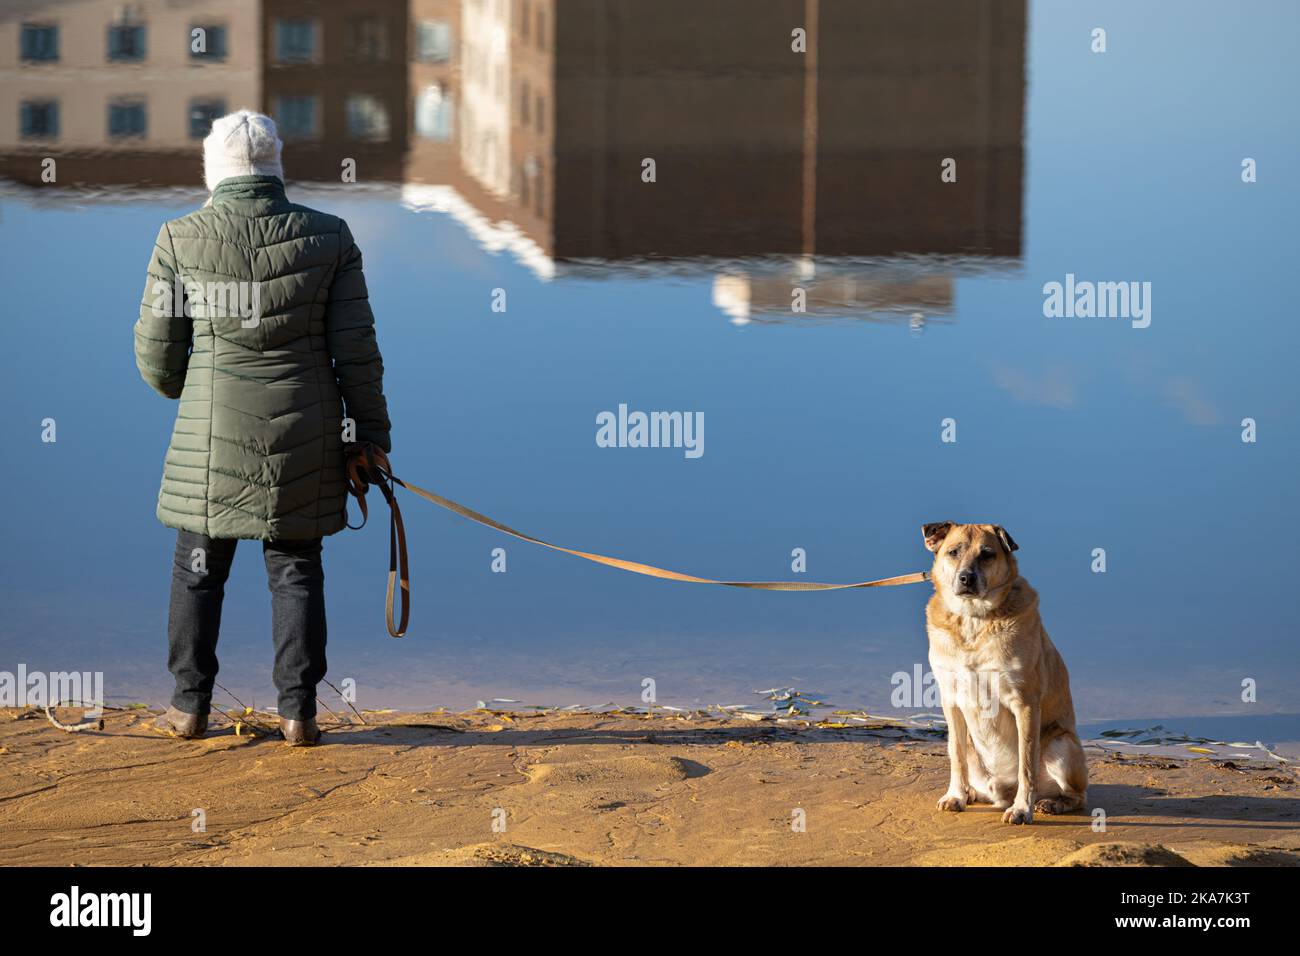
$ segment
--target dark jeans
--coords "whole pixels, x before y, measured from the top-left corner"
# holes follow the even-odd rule
[[[321,538],[262,543],[272,601],[272,630],[275,652],[273,679],[278,692],[279,715],[302,721],[316,715],[316,687],[326,673],[326,625]],[[176,682],[171,705],[188,714],[208,715],[218,670],[216,651],[225,586],[238,542],[234,539],[211,539],[203,535],[179,531],[174,557],[168,626],[170,670]],[[202,549],[206,569],[196,571],[196,549]]]

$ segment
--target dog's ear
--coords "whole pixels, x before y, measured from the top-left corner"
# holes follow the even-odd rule
[[[922,528],[925,547],[932,552],[937,552],[939,548],[953,526],[953,522],[949,521],[924,524]]]
[[[993,529],[1006,549],[1008,553],[1014,552],[1018,549],[1018,545],[1006,530],[1001,525],[994,525]]]

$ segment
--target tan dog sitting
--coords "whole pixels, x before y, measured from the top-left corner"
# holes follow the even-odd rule
[[[977,800],[1005,809],[1004,823],[1030,824],[1034,808],[1044,813],[1065,813],[1085,806],[1088,768],[1077,733],[1066,666],[1039,619],[1038,594],[1018,572],[1015,541],[999,525],[939,523],[923,525],[924,544],[935,556],[931,575],[935,591],[926,608],[930,666],[938,683],[948,730],[950,784],[938,808],[956,812]]]

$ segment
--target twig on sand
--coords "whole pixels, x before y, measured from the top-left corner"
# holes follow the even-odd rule
[[[239,717],[233,716],[215,705],[212,710],[228,721],[234,728],[236,736],[243,736],[242,729],[247,728],[270,735],[271,729],[258,725],[254,720],[247,719],[254,714],[247,713]],[[255,735],[250,732],[250,736]]]
[[[247,712],[251,712],[252,708],[247,707],[230,691],[218,682],[214,680],[214,685],[233,699],[241,709]]]
[[[215,686],[232,698],[243,711],[242,719],[233,717],[219,708],[214,708],[215,711],[229,721],[234,727],[236,736],[242,736],[241,729],[247,726],[268,736],[274,732],[273,728],[259,725],[256,721],[247,718],[258,716],[257,712],[253,708],[245,706],[234,694],[218,682],[214,681]]]
[[[230,691],[218,682],[214,681],[214,685],[229,696],[243,711],[243,719],[233,717],[219,708],[213,708],[234,725],[238,737],[242,727],[249,726],[269,736],[275,732],[274,727],[260,725],[255,721],[247,718],[261,715],[261,713],[246,705]],[[317,701],[334,719],[338,727],[352,726],[352,721],[344,718],[332,709],[318,696]],[[364,718],[360,722],[365,723]]]
[[[343,727],[352,726],[352,721],[349,719],[346,720],[329,707],[318,695],[317,702],[335,719],[336,723],[334,726],[339,727]],[[320,728],[323,730],[333,728]]]
[[[355,707],[333,684],[326,679],[322,681],[327,684],[348,706],[357,717],[360,722],[364,725],[366,722],[359,711]]]
[[[53,726],[63,731],[71,733],[92,729],[97,730],[102,730],[104,726],[101,707],[99,716],[86,720],[84,714],[82,720],[75,724],[65,724],[59,721],[53,714],[53,709],[64,706],[78,706],[87,709],[85,703],[78,701],[65,701],[61,699],[53,703],[46,703],[44,710],[47,718]]]

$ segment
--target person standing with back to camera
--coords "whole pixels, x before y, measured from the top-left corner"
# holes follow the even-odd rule
[[[164,465],[156,515],[164,525],[177,529],[168,622],[168,665],[176,683],[170,705],[153,726],[172,737],[193,738],[205,734],[218,665],[216,651],[224,591],[238,539],[261,540],[272,599],[273,669],[282,734],[291,746],[317,744],[316,687],[326,673],[326,622],[321,539],[346,527],[345,458],[349,441],[368,442],[391,452],[390,425],[383,389],[383,369],[359,251],[344,220],[293,203],[286,199],[280,142],[273,119],[243,109],[216,120],[204,144],[204,178],[211,197],[201,209],[162,225],[155,244],[134,339],[139,374],[155,391],[181,402]],[[236,290],[241,308],[229,307]]]

